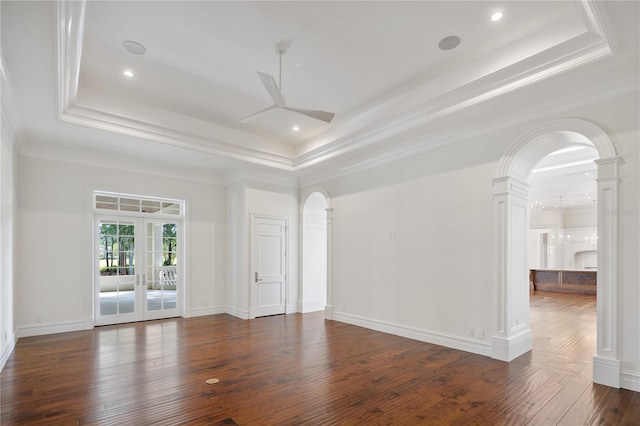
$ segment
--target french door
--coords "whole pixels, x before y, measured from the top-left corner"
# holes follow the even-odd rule
[[[95,219],[96,228],[95,267],[95,325],[102,325],[181,316],[181,242],[182,222],[174,220],[150,219],[133,217],[97,215]]]

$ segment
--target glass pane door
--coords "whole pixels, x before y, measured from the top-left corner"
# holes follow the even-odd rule
[[[178,306],[178,298],[180,285],[179,274],[180,251],[179,244],[180,223],[169,221],[154,221],[146,221],[146,299],[145,310],[148,318],[153,318],[179,315]]]
[[[136,234],[135,220],[109,219],[100,219],[98,223],[97,250],[98,256],[98,290],[97,317],[104,318],[106,323],[113,323],[136,320],[136,286],[137,282],[136,267]]]
[[[177,221],[121,217],[97,216],[96,257],[96,325],[102,325],[181,316],[180,301],[181,280],[180,276],[181,234],[181,222]]]

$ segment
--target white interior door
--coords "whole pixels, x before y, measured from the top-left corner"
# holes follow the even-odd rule
[[[286,253],[287,231],[287,219],[253,216],[252,221],[252,293],[252,309],[251,316],[255,317],[279,314],[285,313],[286,297]]]
[[[180,316],[181,274],[180,266],[181,244],[181,221],[146,220],[141,218],[113,216],[97,216],[95,277],[95,325],[103,325]]]

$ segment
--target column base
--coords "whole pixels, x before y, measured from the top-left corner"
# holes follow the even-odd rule
[[[620,380],[621,364],[619,360],[603,358],[596,355],[593,358],[593,382],[596,383],[616,388],[620,388]]]
[[[508,362],[518,357],[532,349],[532,334],[530,329],[526,329],[518,334],[507,338],[496,336],[492,337],[491,357],[500,360]]]

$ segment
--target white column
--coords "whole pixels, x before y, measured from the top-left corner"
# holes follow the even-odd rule
[[[333,318],[333,299],[332,292],[333,288],[332,273],[333,268],[332,255],[332,230],[333,212],[333,208],[326,208],[326,215],[327,224],[326,228],[327,238],[326,244],[327,252],[327,272],[326,276],[327,286],[327,296],[325,310],[325,319],[332,320]]]
[[[522,180],[508,176],[494,179],[494,195],[496,232],[495,245],[498,266],[494,290],[494,322],[492,338],[492,358],[509,361],[528,351],[533,347],[528,315],[529,299],[529,287],[527,258],[527,233],[529,226],[528,195],[529,185]]]
[[[597,350],[593,360],[593,382],[614,387],[620,387],[620,374],[621,368],[618,353],[617,318],[618,314],[617,271],[618,260],[617,256],[618,240],[618,189],[619,179],[618,174],[619,156],[605,159],[596,160],[598,171],[597,186],[598,190],[597,197],[598,206],[597,213],[598,239],[597,304]]]

